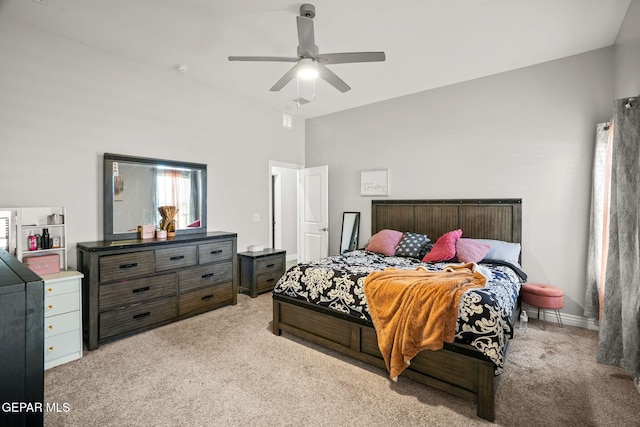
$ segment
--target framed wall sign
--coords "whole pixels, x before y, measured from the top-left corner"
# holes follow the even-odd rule
[[[381,169],[379,170],[375,170],[361,171],[361,196],[389,196],[389,169]]]

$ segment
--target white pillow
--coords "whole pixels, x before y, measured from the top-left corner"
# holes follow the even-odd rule
[[[521,250],[521,246],[520,243],[515,243],[497,240],[485,239],[473,239],[485,243],[491,246],[490,251],[485,255],[484,259],[492,259],[506,261],[519,267],[519,258]]]

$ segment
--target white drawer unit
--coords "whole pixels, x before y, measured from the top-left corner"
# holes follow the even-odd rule
[[[66,270],[56,274],[42,276],[44,283],[44,338],[45,342],[44,351],[45,370],[64,363],[81,358],[83,349],[82,338],[81,281],[83,274],[79,272]]]

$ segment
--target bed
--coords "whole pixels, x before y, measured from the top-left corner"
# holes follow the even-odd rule
[[[422,263],[418,258],[387,256],[363,250],[357,250],[345,254],[294,266],[280,279],[273,292],[273,333],[279,335],[284,331],[385,369],[385,362],[379,350],[377,338],[361,285],[369,273],[387,268],[414,269],[419,265],[431,271],[440,270],[450,263]],[[505,366],[509,339],[513,337],[515,321],[518,311],[520,288],[527,276],[520,270],[518,262],[509,263],[502,260],[488,260],[478,264],[489,271],[489,280],[485,288],[470,290],[460,299],[460,312],[454,341],[435,351],[424,350],[415,356],[402,376],[477,403],[477,416],[490,421],[495,419],[495,394],[500,375]],[[373,200],[371,207],[372,235],[388,229],[428,235],[432,242],[452,230],[461,229],[465,238],[482,239],[515,243],[521,243],[521,199],[483,199],[479,200]]]

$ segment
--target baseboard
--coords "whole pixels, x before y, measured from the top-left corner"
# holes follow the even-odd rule
[[[287,254],[286,259],[287,262],[294,261],[298,260],[297,259],[297,254],[293,254],[291,255]]]
[[[588,318],[560,312],[560,315],[563,325],[566,325],[580,327],[592,330],[599,330],[599,326],[593,318]],[[540,319],[544,319],[548,322],[557,323],[555,312],[554,310],[546,310],[540,309]],[[537,307],[530,306],[528,309],[529,318],[537,318]]]

